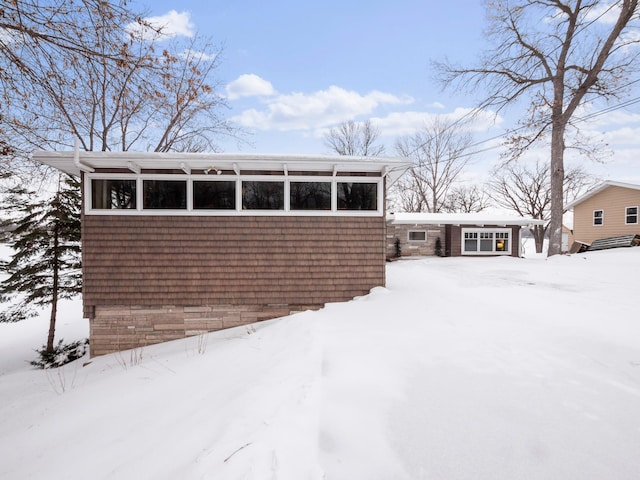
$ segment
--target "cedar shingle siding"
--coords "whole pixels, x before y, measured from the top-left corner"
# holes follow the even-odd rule
[[[232,216],[228,217],[83,215],[83,267],[84,275],[83,298],[85,315],[91,318],[91,343],[92,355],[139,346],[284,315],[297,310],[321,307],[324,303],[349,300],[385,283],[385,222],[383,217],[344,217]]]

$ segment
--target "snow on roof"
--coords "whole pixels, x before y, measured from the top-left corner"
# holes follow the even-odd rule
[[[614,181],[604,181],[596,186],[585,194],[565,206],[565,209],[570,209],[605,189],[612,186],[637,190],[640,190],[640,185],[620,182]]]
[[[223,153],[140,152],[86,152],[77,150],[64,152],[33,152],[32,159],[43,164],[51,166],[72,175],[79,176],[81,171],[92,172],[97,169],[116,168],[127,169],[137,173],[145,169],[165,169],[182,170],[188,173],[192,170],[205,170],[209,169],[232,170],[239,174],[244,170],[291,171],[320,171],[336,173],[341,172],[356,172],[379,173],[388,177],[390,185],[412,165],[407,159],[398,157],[364,157],[294,154]]]
[[[479,212],[481,213],[387,213],[387,221],[397,224],[418,224],[441,225],[447,224],[460,225],[516,225],[525,226],[535,224],[544,224],[545,220],[539,220],[527,217],[521,217],[510,215]]]

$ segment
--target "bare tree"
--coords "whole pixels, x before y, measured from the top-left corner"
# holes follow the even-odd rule
[[[400,208],[409,212],[439,212],[444,209],[447,197],[452,187],[466,166],[470,158],[466,151],[471,144],[472,140],[471,136],[463,131],[461,125],[456,123],[447,121],[442,117],[436,117],[420,131],[411,136],[402,137],[397,140],[396,147],[398,154],[413,161],[413,166],[396,184],[395,190]]]
[[[45,3],[33,0],[16,0],[4,3],[0,9],[0,103],[2,107],[0,114],[0,135],[4,137],[2,143],[3,153],[20,154],[19,148],[15,144],[15,130],[28,129],[30,124],[23,114],[26,110],[42,113],[42,105],[38,97],[43,88],[42,81],[51,82],[56,78],[61,81],[68,78],[58,76],[62,68],[69,68],[79,63],[91,62],[99,58],[104,63],[123,65],[130,62],[130,35],[125,26],[134,24],[151,28],[123,3],[98,0],[52,0]],[[83,78],[74,78],[73,82],[80,82]],[[60,67],[51,69],[54,64]],[[11,138],[10,146],[7,138]]]
[[[380,135],[379,129],[371,124],[370,119],[364,122],[358,123],[351,121],[341,123],[338,127],[332,128],[329,131],[324,137],[325,145],[332,151],[339,155],[352,156],[377,156],[383,154],[385,150],[384,145],[376,145]]]
[[[521,162],[511,162],[493,169],[491,179],[488,183],[491,197],[498,206],[511,210],[523,217],[528,217],[548,221],[543,225],[535,225],[530,229],[535,241],[536,253],[542,253],[545,236],[549,228],[548,220],[550,219],[552,199],[550,181],[551,171],[549,163],[537,161],[531,168]],[[575,199],[593,185],[593,178],[580,167],[574,167],[566,169],[563,190],[565,197],[564,201],[567,203]]]
[[[446,212],[457,213],[477,213],[489,207],[490,203],[490,197],[485,190],[483,186],[473,185],[461,185],[452,187],[446,199],[442,210]]]
[[[638,0],[622,0],[609,4],[594,0],[496,0],[486,3],[489,21],[488,37],[496,47],[487,51],[478,66],[469,68],[458,67],[449,63],[435,63],[446,85],[459,80],[463,86],[475,89],[480,86],[488,87],[488,95],[482,106],[494,106],[499,110],[520,100],[527,101],[530,106],[529,115],[522,124],[528,129],[516,132],[516,144],[521,151],[550,133],[550,150],[551,202],[549,255],[561,254],[563,200],[565,136],[578,107],[589,100],[616,98],[624,94],[628,87],[627,78],[638,71],[640,50],[638,46],[640,38],[631,31],[639,25]]]
[[[216,139],[223,134],[238,133],[221,115],[221,110],[226,108],[225,100],[217,91],[219,84],[215,76],[221,57],[221,49],[214,46],[207,40],[196,36],[186,42],[168,40],[161,30],[145,30],[146,36],[131,25],[147,26],[123,8],[116,17],[107,1],[82,0],[78,8],[71,8],[72,2],[54,2],[64,14],[49,12],[55,23],[49,28],[55,32],[76,20],[82,31],[70,30],[69,35],[79,35],[70,46],[55,40],[48,49],[43,47],[29,36],[20,39],[20,55],[12,59],[0,58],[0,68],[4,65],[14,70],[13,85],[21,84],[23,89],[5,87],[0,136],[11,137],[22,150],[69,148],[77,138],[83,150],[150,150],[155,151],[188,150],[197,145],[198,150],[216,151]],[[35,9],[27,18],[33,22],[41,21]],[[22,8],[34,6],[26,0],[21,0],[16,4]]]

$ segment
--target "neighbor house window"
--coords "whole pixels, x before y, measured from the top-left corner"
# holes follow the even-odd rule
[[[634,207],[626,207],[625,216],[625,223],[628,224],[638,224],[638,207],[636,206]]]
[[[510,254],[511,250],[510,239],[511,231],[506,229],[493,230],[481,229],[462,229],[462,254]]]
[[[595,210],[593,213],[593,225],[595,226],[604,224],[604,214],[603,210]]]
[[[474,252],[478,251],[478,238],[479,232],[464,232],[464,240],[463,251],[468,252]]]
[[[424,230],[410,230],[408,233],[408,241],[413,242],[425,242],[426,240],[426,231]]]
[[[250,210],[284,210],[284,182],[248,181],[242,182],[242,208]]]
[[[187,185],[186,181],[180,180],[143,180],[143,209],[186,209],[187,205]]]
[[[331,210],[331,182],[290,182],[290,210]]]
[[[235,209],[236,203],[236,181],[193,181],[193,208],[201,210],[220,210]]]
[[[495,252],[506,252],[510,250],[509,245],[509,232],[495,232]]]
[[[377,210],[377,183],[337,182],[337,202],[338,210]]]
[[[91,179],[91,199],[92,201],[91,208],[96,209],[136,209],[136,180]]]

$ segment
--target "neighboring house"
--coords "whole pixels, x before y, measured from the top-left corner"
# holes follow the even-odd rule
[[[436,255],[436,245],[440,238],[441,256],[498,256],[503,255],[517,257],[521,256],[521,228],[537,224],[544,224],[544,220],[492,214],[480,213],[389,213],[387,217],[387,258],[395,257],[398,243],[402,256],[423,256]]]
[[[564,253],[568,253],[570,249],[574,242],[574,238],[573,231],[570,227],[563,223],[562,227],[562,231],[561,250]]]
[[[636,234],[640,234],[639,214],[640,202],[640,185],[609,181],[605,181],[564,208],[573,210],[573,236],[575,241],[589,245],[594,241],[599,239]]]
[[[283,155],[92,152],[36,152],[33,159],[82,178],[83,309],[90,322],[91,355],[99,355],[287,315],[296,311],[321,308],[325,303],[343,301],[368,293],[371,288],[385,285],[385,189],[411,165],[402,159]]]

